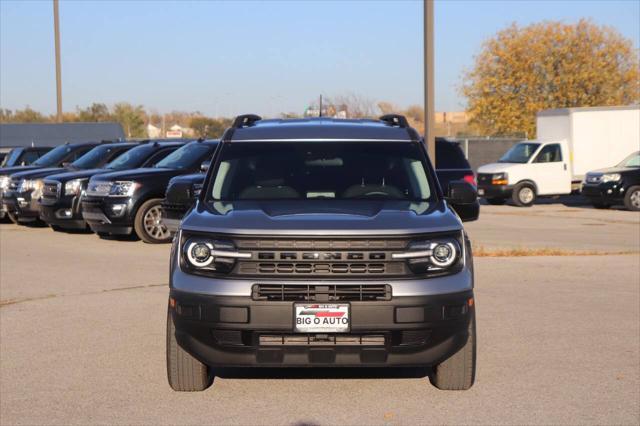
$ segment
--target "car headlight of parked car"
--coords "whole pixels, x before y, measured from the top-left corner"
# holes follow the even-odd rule
[[[139,184],[135,182],[131,181],[115,181],[111,186],[109,195],[114,196],[132,196]]]
[[[10,177],[8,176],[0,176],[0,191],[4,191],[4,190],[8,189],[10,181]]]
[[[237,259],[247,259],[252,257],[252,253],[238,252],[232,242],[204,237],[183,235],[181,242],[181,262],[184,269],[189,272],[196,273],[229,273],[233,268]]]
[[[35,193],[31,195],[36,197],[37,193],[41,193],[43,185],[43,180],[39,179],[35,180],[26,179],[22,179],[18,187],[18,192],[29,192],[33,191]]]
[[[82,191],[84,183],[87,179],[74,179],[65,183],[64,190],[65,195],[79,195]]]
[[[607,174],[603,174],[602,177],[601,181],[604,183],[609,182],[616,182],[620,180],[621,179],[621,175],[618,173],[605,173]]]
[[[405,260],[410,270],[415,274],[446,274],[458,272],[463,264],[463,256],[462,243],[458,238],[452,237],[444,237],[442,238],[436,238],[423,241],[415,241],[409,244],[407,251],[392,254],[392,259],[397,260]]]
[[[508,174],[504,172],[502,173],[496,173],[492,175],[492,185],[507,185],[508,183]]]

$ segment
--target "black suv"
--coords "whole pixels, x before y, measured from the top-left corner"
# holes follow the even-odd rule
[[[160,204],[169,181],[174,176],[191,173],[201,169],[203,163],[208,164],[218,144],[217,140],[189,142],[151,167],[107,173],[94,176],[89,181],[86,193],[82,200],[82,215],[92,230],[101,236],[111,235],[136,235],[147,243],[159,243],[171,241],[170,234],[162,222],[161,208]]]
[[[0,162],[0,168],[4,168],[18,166],[28,166],[37,160],[52,149],[52,147],[16,147],[7,152]]]
[[[135,145],[102,168],[83,170],[75,170],[49,176],[44,181],[40,203],[40,218],[48,224],[55,230],[64,229],[86,229],[87,225],[82,216],[81,201],[87,188],[88,180],[93,176],[100,174],[143,167],[151,167],[184,144],[180,142],[145,141],[139,145]]]
[[[3,208],[14,222],[31,222],[39,220],[39,205],[38,201],[42,194],[43,184],[43,178],[68,170],[74,170],[91,169],[102,166],[136,144],[120,143],[85,144],[81,149],[76,149],[75,161],[69,163],[63,162],[61,167],[28,168],[28,170],[17,172],[10,175],[10,188],[3,194],[2,203]]]
[[[201,190],[205,176],[202,172],[195,174],[178,176],[170,180],[162,206],[164,223],[172,234],[176,232],[183,217],[194,204]],[[441,187],[447,189],[450,182],[461,180],[467,181],[475,187],[476,183],[475,176],[471,167],[458,143],[441,137],[435,139],[436,145],[436,173]],[[458,207],[465,210],[465,214],[479,216],[480,206],[478,200],[475,203]]]
[[[0,219],[4,219],[7,214],[7,210],[13,202],[8,203],[6,208],[3,199],[6,193],[16,191],[19,181],[12,181],[11,174],[18,172],[45,168],[50,167],[61,167],[63,164],[71,162],[78,158],[97,145],[94,141],[89,143],[81,143],[60,145],[48,152],[28,166],[17,166],[0,168]],[[13,222],[17,222],[16,218],[10,216]]]
[[[431,382],[440,389],[469,389],[475,378],[476,343],[475,308],[471,245],[461,222],[478,218],[455,209],[477,202],[475,187],[466,181],[451,182],[446,196],[442,191],[421,139],[402,116],[388,115],[376,120],[337,120],[325,118],[290,120],[262,120],[256,115],[239,116],[225,133],[209,169],[195,207],[184,218],[172,246],[167,326],[167,369],[169,385],[176,391],[193,391],[208,388],[215,367],[431,366]]]
[[[630,155],[620,163],[614,167],[592,171],[587,174],[582,185],[581,194],[589,199],[593,206],[597,208],[607,208],[616,204],[623,204],[628,209],[634,211],[640,211],[640,150]]]

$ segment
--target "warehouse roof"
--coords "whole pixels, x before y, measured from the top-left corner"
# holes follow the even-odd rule
[[[94,141],[113,140],[124,139],[125,137],[122,127],[119,123],[35,123],[13,124],[0,124],[0,147],[47,146],[56,146],[67,142],[72,143]]]

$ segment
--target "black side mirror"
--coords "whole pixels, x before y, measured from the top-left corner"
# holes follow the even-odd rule
[[[209,169],[211,162],[209,161],[204,161],[203,163],[202,161],[200,168],[201,172],[207,172],[208,168]]]
[[[66,168],[72,163],[70,162],[66,161],[68,162],[64,162],[60,165],[64,168]]]
[[[451,206],[463,221],[470,221],[477,220],[479,215],[479,203],[477,197],[477,192],[474,186],[467,182],[459,180],[450,182],[446,199]]]

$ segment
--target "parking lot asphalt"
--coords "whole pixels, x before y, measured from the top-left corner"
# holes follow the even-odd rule
[[[165,328],[169,245],[152,246],[137,242],[106,241],[89,234],[55,233],[49,229],[0,224],[0,424],[11,424],[436,424],[638,424],[640,420],[640,258],[639,254],[545,257],[480,257],[475,259],[478,333],[478,372],[475,386],[467,392],[441,392],[430,385],[422,369],[221,370],[210,389],[200,393],[174,393],[165,382]],[[493,248],[532,246],[610,252],[637,250],[640,237],[640,216],[631,212],[598,210],[549,204],[521,210],[508,206],[483,206],[481,220],[467,226],[476,245]]]

